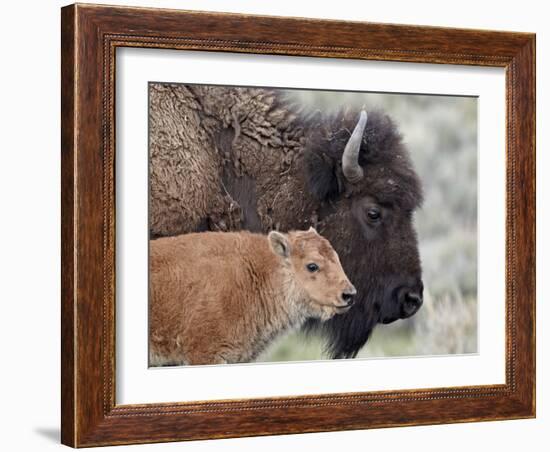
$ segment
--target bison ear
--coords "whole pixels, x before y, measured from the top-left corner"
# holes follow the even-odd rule
[[[286,234],[281,233],[276,231],[271,231],[268,235],[268,240],[271,248],[274,253],[284,258],[288,258],[290,255],[290,243]]]
[[[307,181],[309,190],[317,199],[321,201],[334,198],[340,193],[335,163],[331,158],[320,152],[311,151],[306,154]]]

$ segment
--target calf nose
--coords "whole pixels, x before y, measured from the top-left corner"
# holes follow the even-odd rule
[[[354,286],[351,286],[345,290],[341,295],[342,300],[347,303],[348,307],[349,306],[353,305],[354,301],[354,296],[355,296],[357,292]]]

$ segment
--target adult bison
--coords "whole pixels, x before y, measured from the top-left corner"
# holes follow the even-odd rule
[[[150,238],[203,230],[247,230],[265,232],[274,229],[284,231],[314,227],[329,240],[339,255],[344,269],[357,290],[356,302],[350,311],[325,322],[312,319],[305,325],[308,330],[319,330],[326,336],[328,353],[335,358],[355,357],[377,323],[389,323],[412,315],[421,307],[423,287],[416,235],[413,225],[413,214],[422,202],[421,185],[395,124],[383,113],[346,109],[334,114],[307,111],[289,103],[283,91],[266,89],[154,83],[150,85]]]

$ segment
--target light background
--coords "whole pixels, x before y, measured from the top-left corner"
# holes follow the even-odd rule
[[[4,238],[0,254],[3,314],[0,331],[3,347],[2,383],[0,393],[2,404],[2,449],[13,451],[24,450],[63,450],[58,443],[59,407],[59,297],[60,289],[59,246],[60,211],[59,192],[59,8],[65,2],[8,2],[2,9],[6,19],[0,32],[4,66],[0,78],[2,82],[2,141],[3,171],[0,179],[3,210],[0,236]],[[548,268],[550,217],[548,202],[550,194],[550,179],[543,174],[550,166],[550,154],[540,151],[550,147],[550,132],[541,126],[550,122],[550,65],[547,57],[550,53],[550,32],[547,27],[548,16],[544,2],[526,0],[521,3],[507,1],[493,2],[465,1],[447,4],[433,1],[393,1],[361,3],[351,0],[317,3],[280,0],[276,3],[270,2],[223,0],[182,1],[118,0],[120,4],[316,17],[537,32],[538,128],[538,275],[538,353],[538,419],[530,420],[436,426],[209,441],[191,443],[120,447],[112,450],[254,451],[358,449],[424,451],[463,451],[467,448],[506,451],[530,450],[543,451],[547,449],[547,435],[550,425],[548,378],[550,336],[542,328],[544,320],[550,318],[550,309],[544,299],[550,291],[550,280],[544,276]]]

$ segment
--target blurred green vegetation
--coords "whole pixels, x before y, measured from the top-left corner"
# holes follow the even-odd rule
[[[287,98],[305,110],[312,109],[330,110],[348,106],[366,106],[367,110],[382,109],[396,121],[424,186],[425,200],[423,207],[416,212],[415,221],[418,234],[425,289],[425,304],[413,318],[377,327],[368,343],[359,353],[359,357],[402,356],[477,353],[477,99],[471,97],[288,90]],[[272,345],[259,361],[284,361],[324,359],[322,339],[294,332]]]

